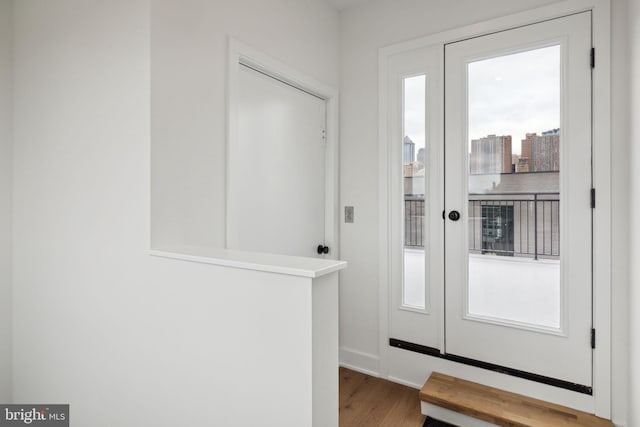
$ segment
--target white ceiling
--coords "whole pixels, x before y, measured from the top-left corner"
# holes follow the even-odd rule
[[[341,10],[358,5],[372,1],[373,0],[326,0],[327,2],[335,7],[339,10]]]

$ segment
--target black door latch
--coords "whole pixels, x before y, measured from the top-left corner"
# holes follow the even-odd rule
[[[320,254],[328,254],[329,252],[329,247],[321,244],[317,246],[317,253]]]
[[[458,221],[460,218],[460,214],[458,211],[454,210],[448,214],[449,219],[453,221]]]

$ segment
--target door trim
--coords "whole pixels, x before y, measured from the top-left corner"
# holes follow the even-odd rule
[[[244,65],[326,101],[326,123],[325,198],[325,245],[331,248],[330,252],[327,257],[331,259],[339,259],[339,159],[338,116],[338,90],[325,84],[302,72],[230,36],[228,42],[227,96],[226,103],[227,107],[226,152],[226,182],[225,186],[226,210],[225,225],[226,223],[225,247],[228,247],[229,223],[228,219],[231,215],[230,209],[228,184],[231,170],[236,160],[231,158],[229,148],[238,138],[237,126],[238,96],[238,77],[240,64]]]
[[[593,396],[574,396],[578,393],[562,393],[556,388],[548,386],[536,386],[519,381],[510,381],[508,376],[490,375],[477,368],[470,368],[463,370],[467,379],[483,382],[512,391],[547,399],[552,398],[559,403],[588,410],[603,418],[611,419],[611,394],[612,390],[611,363],[611,190],[611,148],[610,141],[611,125],[610,114],[611,108],[610,81],[611,71],[610,42],[611,38],[610,9],[610,0],[568,0],[527,11],[458,28],[382,48],[379,51],[379,197],[379,307],[379,375],[400,382],[418,384],[423,380],[415,376],[411,377],[399,377],[390,370],[390,361],[399,359],[398,350],[389,346],[389,335],[390,271],[388,263],[389,223],[388,204],[390,200],[389,177],[390,170],[386,155],[390,142],[388,136],[390,115],[388,77],[388,61],[393,55],[430,46],[443,46],[444,44],[589,10],[593,11],[592,32],[592,45],[597,51],[597,63],[592,72],[593,168],[593,186],[598,189],[598,206],[593,212],[593,282],[593,324],[598,333],[598,342],[593,354]],[[459,370],[453,362],[434,359],[433,365],[430,361],[427,370],[437,369],[454,373]]]

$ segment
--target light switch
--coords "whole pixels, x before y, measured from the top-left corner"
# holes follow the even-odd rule
[[[345,206],[345,223],[353,223],[354,221],[354,207],[352,206]]]

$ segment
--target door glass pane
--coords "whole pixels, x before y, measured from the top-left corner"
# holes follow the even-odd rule
[[[469,248],[468,315],[492,320],[552,328],[560,328],[560,190],[559,186],[561,125],[560,120],[560,46],[550,46],[468,63],[468,130],[469,146],[468,205],[469,213],[468,228]]]
[[[402,302],[404,306],[422,309],[426,308],[425,297],[425,172],[426,157],[425,138],[425,105],[426,97],[425,88],[426,78],[424,74],[403,79],[403,173],[404,199],[403,211],[404,215],[403,251],[403,287]]]

